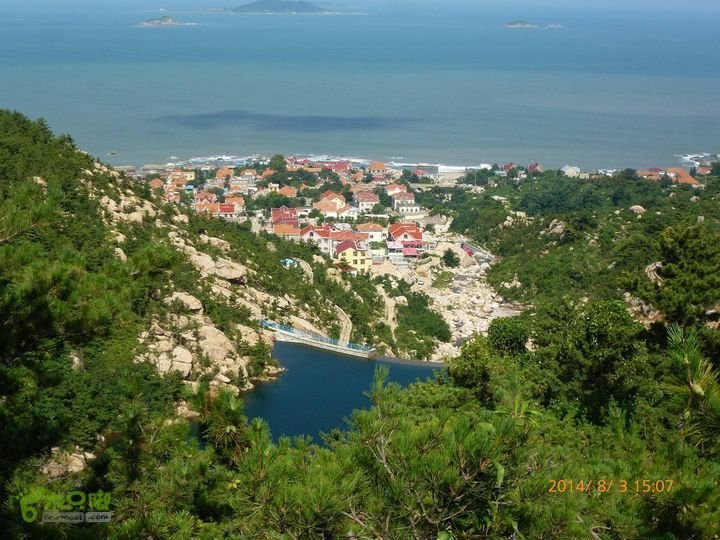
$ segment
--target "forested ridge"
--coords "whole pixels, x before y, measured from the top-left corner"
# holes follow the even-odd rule
[[[488,335],[469,342],[438,378],[403,389],[387,382],[381,369],[368,393],[373,407],[353,414],[349,430],[329,433],[321,446],[304,439],[274,441],[263,420],[246,421],[240,397],[201,378],[195,388],[171,374],[162,378],[150,364],[134,362],[140,335],[157,316],[180,317],[188,314],[163,300],[178,289],[197,296],[215,325],[243,344],[238,325],[256,328],[250,312],[213,296],[185,255],[166,242],[176,209],[158,206],[154,221],[112,223],[101,205],[102,195],[130,191],[138,201],[152,200],[147,188],[99,167],[67,137],[54,137],[44,124],[14,113],[0,113],[0,497],[0,529],[7,538],[707,538],[720,534],[720,397],[717,332],[718,178],[708,179],[704,190],[650,184],[628,175],[603,182],[570,184],[550,174],[520,185],[508,180],[476,196],[463,191],[426,193],[427,202],[455,217],[454,225],[503,257],[489,274],[500,291],[528,305],[522,317],[493,321]],[[269,236],[257,237],[237,226],[190,216],[178,231],[191,241],[208,234],[231,243],[226,256],[255,265],[248,284],[269,293],[288,294],[317,313],[317,324],[332,325],[332,316],[298,273],[263,275],[279,264],[278,246],[308,259],[314,252]],[[112,523],[56,526],[22,520],[20,501],[27,494],[39,499],[74,490],[111,493]],[[82,470],[49,479],[41,470],[54,446],[72,450],[76,445],[93,455]],[[373,338],[383,308],[370,286],[359,281],[356,288],[365,300],[354,316],[358,339]],[[326,283],[319,264],[320,290],[349,311],[350,300]],[[193,424],[177,416],[176,405],[182,399],[200,415]],[[272,360],[260,346],[248,352],[258,369]],[[116,257],[116,233],[123,234],[126,262]],[[646,211],[639,219],[628,207],[641,204]],[[519,286],[503,287],[517,275]]]

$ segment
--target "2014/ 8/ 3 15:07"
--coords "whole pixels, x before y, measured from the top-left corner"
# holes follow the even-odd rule
[[[550,479],[548,493],[555,493],[559,494],[568,493],[588,493],[592,492],[603,493],[670,493],[674,485],[674,480],[640,480],[628,481],[623,479],[617,480],[607,480],[603,479],[595,481],[591,480],[584,480],[574,481],[571,479],[562,479],[558,480]]]

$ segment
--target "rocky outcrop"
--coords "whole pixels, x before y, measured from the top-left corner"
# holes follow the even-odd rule
[[[191,313],[187,315],[169,315],[165,321],[154,319],[148,330],[139,337],[144,349],[135,359],[136,362],[148,362],[154,365],[161,375],[178,372],[190,383],[206,373],[214,376],[213,386],[225,386],[235,393],[251,389],[252,385],[248,381],[247,366],[250,358],[242,356],[238,351],[236,343],[214,325],[212,320],[203,314],[203,306],[196,298],[186,293],[177,292],[165,299],[166,303],[181,302]],[[258,332],[246,327],[239,327],[243,340],[249,344],[266,338]]]
[[[442,360],[459,354],[461,344],[476,334],[486,334],[491,321],[496,318],[516,315],[520,312],[520,308],[506,302],[487,282],[484,275],[485,269],[479,265],[455,270],[453,280],[449,288],[440,290],[431,287],[424,290],[432,300],[432,308],[440,313],[448,324],[452,333],[451,343],[440,344],[430,360]]]
[[[540,232],[540,235],[555,235],[560,236],[564,235],[567,227],[566,223],[555,218],[545,230]]]
[[[182,292],[175,292],[164,300],[165,304],[170,305],[177,301],[183,305],[187,309],[192,312],[200,314],[204,313],[203,312],[203,307],[200,301],[196,298],[186,293]]]
[[[224,240],[214,237],[212,237],[202,234],[199,237],[201,241],[210,245],[218,248],[226,252],[230,250],[230,243]]]
[[[86,452],[81,448],[76,446],[74,452],[61,451],[59,447],[52,448],[50,458],[42,465],[41,470],[50,480],[55,480],[82,471],[87,465],[89,461],[93,460],[96,456],[90,452]]]
[[[662,313],[651,305],[632,295],[627,291],[624,296],[629,311],[633,318],[648,328],[654,323],[663,320],[664,317]]]

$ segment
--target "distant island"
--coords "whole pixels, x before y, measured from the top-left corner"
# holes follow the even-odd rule
[[[301,0],[258,0],[247,4],[225,10],[233,13],[256,14],[327,14],[331,12],[314,4]]]
[[[164,17],[149,19],[140,24],[139,26],[144,27],[158,27],[179,26],[183,26],[184,24],[177,20],[171,17],[165,16]]]
[[[515,21],[505,24],[505,28],[514,29],[535,29],[542,28],[538,24],[525,21]],[[548,24],[543,27],[545,29],[560,29],[565,27],[560,24]]]
[[[524,21],[513,21],[505,25],[506,28],[515,29],[535,29],[540,27],[536,24]]]

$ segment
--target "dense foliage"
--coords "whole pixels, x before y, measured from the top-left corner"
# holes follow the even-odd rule
[[[348,431],[328,434],[322,446],[305,439],[274,440],[263,420],[247,421],[241,398],[201,383],[194,392],[173,377],[159,378],[149,366],[132,362],[138,334],[162,303],[171,283],[198,296],[221,328],[252,323],[245,311],[212,299],[187,261],[159,240],[157,227],[125,223],[127,264],[119,264],[108,241],[109,230],[82,171],[95,165],[66,138],[54,138],[43,124],[9,113],[0,113],[0,446],[0,531],[7,538],[655,538],[702,539],[720,535],[720,428],[720,385],[713,345],[718,287],[709,266],[717,267],[716,179],[692,202],[683,188],[633,186],[634,177],[595,188],[585,186],[552,211],[530,203],[552,185],[551,176],[534,179],[536,186],[499,185],[497,197],[455,191],[445,210],[459,213],[454,226],[473,231],[503,256],[493,280],[517,274],[522,284],[516,297],[536,304],[519,318],[493,321],[488,338],[475,337],[438,378],[403,389],[387,382],[381,369],[368,393],[372,407],[353,413]],[[352,292],[338,286],[311,246],[289,243],[269,235],[254,236],[241,226],[195,217],[187,224],[190,235],[215,234],[230,242],[232,256],[255,262],[251,284],[278,293],[291,292],[322,318],[334,316],[314,290],[330,298],[353,318],[357,339],[388,337],[374,283],[358,278]],[[107,524],[59,525],[23,522],[18,516],[23,494],[39,497],[72,490],[110,492],[113,521]],[[449,339],[448,326],[428,309],[428,300],[401,281],[390,291],[408,302],[398,308],[398,323],[416,348],[428,338]],[[80,446],[98,456],[85,469],[50,482],[39,469],[51,445]],[[663,311],[653,324],[640,324],[628,311],[623,286]],[[623,204],[648,191],[647,213],[639,219],[618,208],[607,190],[631,192]],[[141,188],[109,174],[93,176],[94,188],[113,193],[119,187],[146,196]],[[278,260],[288,256],[312,261],[314,284],[297,268],[283,269]],[[524,204],[531,222],[500,227],[515,204]],[[200,415],[191,424],[173,413],[180,396]],[[577,284],[570,255],[597,269]],[[651,277],[644,272],[649,262],[662,262]],[[704,212],[704,224],[697,226],[696,212]],[[563,221],[563,233],[547,231]],[[475,207],[489,209],[486,222]]]

